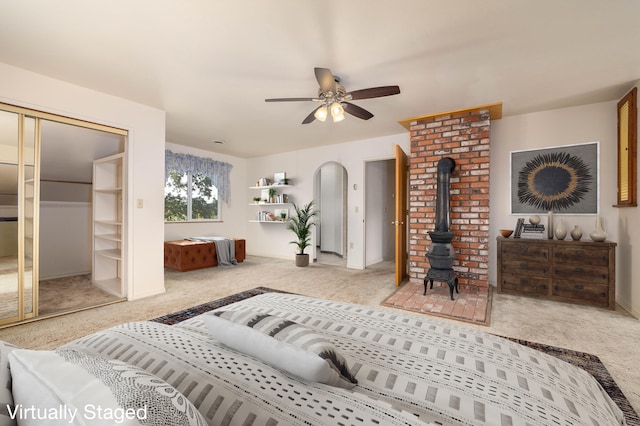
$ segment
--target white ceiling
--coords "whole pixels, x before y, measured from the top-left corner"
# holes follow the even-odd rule
[[[503,116],[618,99],[640,78],[640,0],[539,0],[533,1],[479,0],[320,0],[134,0],[89,1],[83,0],[1,0],[0,5],[0,61],[72,83],[162,109],[167,113],[166,141],[233,155],[247,157],[405,132],[397,120],[495,102],[503,102]],[[348,90],[387,85],[400,85],[401,95],[353,102],[376,115],[367,122],[348,115],[344,122],[299,124],[316,107],[313,102],[265,103],[264,98],[287,97],[313,97],[318,93],[313,67],[330,68]],[[212,144],[217,139],[226,141],[225,145]]]

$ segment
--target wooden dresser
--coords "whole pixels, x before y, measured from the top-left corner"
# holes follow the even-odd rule
[[[615,242],[605,242],[523,239],[497,237],[497,257],[498,273],[497,292],[502,293],[515,294],[590,305],[615,309]]]

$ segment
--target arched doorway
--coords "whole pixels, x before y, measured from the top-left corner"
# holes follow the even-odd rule
[[[317,169],[314,176],[314,197],[319,214],[315,232],[316,256],[315,260],[319,263],[346,266],[347,256],[347,190],[348,178],[346,170],[340,163],[332,161],[324,164]]]

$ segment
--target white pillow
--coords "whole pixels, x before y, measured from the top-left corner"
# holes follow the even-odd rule
[[[270,365],[306,380],[344,388],[353,388],[358,382],[348,369],[347,362],[334,345],[324,336],[297,323],[278,317],[264,314],[250,310],[239,310],[237,311],[217,311],[202,315],[203,320],[212,336],[217,340],[233,349],[252,356]]]
[[[205,426],[206,421],[193,405],[178,391],[158,377],[139,368],[120,361],[94,356],[77,350],[65,349],[54,351],[40,351],[17,349],[9,354],[11,372],[13,380],[14,412],[10,414],[19,420],[20,425],[59,425],[63,424],[84,425],[164,425],[168,424]]]
[[[0,426],[8,426],[17,424],[16,420],[11,418],[8,411],[13,410],[14,404],[11,386],[11,376],[8,363],[8,354],[17,348],[11,344],[1,341],[0,342]]]

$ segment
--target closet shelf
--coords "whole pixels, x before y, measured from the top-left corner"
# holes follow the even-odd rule
[[[93,222],[96,223],[108,225],[121,226],[123,225],[122,221],[118,220],[99,220],[97,219]]]
[[[94,252],[98,255],[108,258],[116,260],[121,260],[121,250],[119,249],[107,249],[105,250],[97,250]]]
[[[124,153],[119,153],[111,156],[95,160],[93,164],[93,195],[93,267],[92,280],[96,286],[120,297],[124,297],[126,293],[125,284],[122,279],[123,273],[123,263],[122,258],[124,241],[122,233],[125,220],[124,209],[126,203],[123,198],[123,194],[126,180],[124,174]]]
[[[118,187],[113,187],[115,188],[95,188],[94,190],[95,192],[106,193],[118,193],[122,192],[122,188]]]
[[[119,297],[122,297],[121,290],[121,282],[120,278],[115,278],[111,279],[98,280],[93,282],[102,289],[110,293]]]
[[[122,239],[121,234],[96,234],[95,237],[96,238],[104,239],[107,240],[120,242]]]

